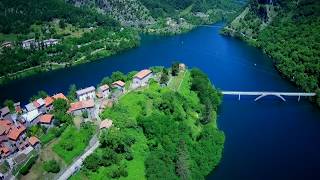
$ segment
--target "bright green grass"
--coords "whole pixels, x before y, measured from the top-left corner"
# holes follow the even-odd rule
[[[74,158],[82,154],[84,150],[88,144],[91,137],[94,131],[94,128],[85,129],[81,128],[79,131],[75,126],[70,126],[66,128],[66,129],[62,134],[59,139],[59,142],[53,146],[53,151],[64,160],[67,164],[71,164]],[[67,144],[71,144],[73,146],[73,150],[68,151],[63,147]]]
[[[171,80],[168,85],[169,88],[175,91],[178,91],[179,89],[179,87],[181,83],[184,78],[186,72],[181,72],[177,75],[179,76],[173,76]]]
[[[166,92],[172,91],[172,89],[167,87],[161,88],[159,84],[155,83],[151,83],[147,88],[137,92],[130,92],[121,97],[117,105],[112,108],[103,110],[102,117],[112,119],[115,127],[118,127],[125,134],[129,136],[135,137],[135,143],[131,147],[133,155],[133,160],[129,161],[124,159],[121,161],[127,165],[128,177],[121,177],[122,180],[141,180],[145,179],[145,164],[144,166],[145,159],[148,155],[149,151],[146,138],[141,130],[133,128],[126,127],[126,123],[131,122],[137,123],[138,116],[144,111],[148,114],[152,113],[154,109],[153,104],[154,99],[161,98],[161,95]],[[186,71],[185,73],[181,73],[176,78],[176,88],[180,87],[177,93],[179,93],[187,99],[192,104],[196,107],[200,103],[196,93],[190,90],[190,72]],[[91,179],[109,179],[108,174],[115,166],[110,166],[108,167],[101,167],[95,172],[90,171],[86,173],[82,170],[76,174],[71,178],[72,180]],[[197,120],[199,115],[194,111],[189,112],[188,119],[185,120],[186,124],[192,129],[192,136],[195,137],[200,133],[202,129],[201,125],[196,125]],[[98,149],[97,153],[103,153],[103,149]]]
[[[148,149],[147,140],[142,131],[140,132],[133,129],[128,129],[127,134],[132,135],[136,140],[135,144],[133,144],[131,148],[133,152],[133,155],[134,159],[130,161],[126,161],[127,163],[128,177],[124,178],[123,177],[119,179],[136,180],[144,180],[145,178],[145,168],[144,164],[145,158],[146,158],[149,151]]]

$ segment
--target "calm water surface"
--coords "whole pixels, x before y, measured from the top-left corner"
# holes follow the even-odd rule
[[[183,35],[167,37],[144,36],[140,47],[126,52],[122,54],[90,63],[33,76],[22,80],[15,81],[0,88],[0,101],[9,98],[26,103],[31,96],[40,90],[44,90],[51,94],[58,92],[66,92],[70,84],[75,84],[80,88],[98,84],[102,78],[117,70],[124,72],[141,69],[156,65],[169,66],[173,60],[183,61],[190,67],[198,67],[207,73],[215,86],[223,90],[272,91],[300,91],[282,78],[273,68],[271,60],[259,50],[249,46],[245,43],[238,40],[219,35],[220,25],[216,27],[203,27]],[[276,98],[269,97],[255,103],[252,98],[243,98],[239,101],[234,97],[226,97],[221,107],[218,120],[219,126],[226,134],[226,141],[223,159],[220,165],[207,179],[260,179],[320,179],[320,111],[306,100],[298,102],[294,97],[286,102],[282,102]]]

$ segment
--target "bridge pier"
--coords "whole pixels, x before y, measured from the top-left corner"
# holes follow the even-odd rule
[[[298,98],[298,102],[300,102],[300,98],[301,96],[299,94]]]
[[[240,97],[241,95],[239,94],[238,99],[240,102]]]

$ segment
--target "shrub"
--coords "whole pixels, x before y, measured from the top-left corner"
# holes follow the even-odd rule
[[[27,162],[27,163],[22,166],[19,172],[20,174],[25,175],[27,174],[33,165],[33,163],[34,165],[38,157],[38,155],[35,156],[31,157]]]
[[[45,171],[54,173],[58,173],[60,170],[59,164],[54,160],[50,160],[45,162],[44,161],[43,167]]]

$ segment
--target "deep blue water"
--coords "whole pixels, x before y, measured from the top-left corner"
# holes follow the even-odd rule
[[[249,46],[241,41],[219,35],[219,27],[201,27],[189,33],[176,36],[166,37],[144,36],[140,47],[112,57],[90,63],[37,75],[10,83],[0,88],[0,101],[9,98],[26,103],[30,97],[39,90],[44,90],[50,93],[66,92],[70,84],[74,83],[81,88],[99,83],[102,78],[117,70],[124,72],[142,69],[153,65],[170,66],[172,61],[177,60],[184,62],[190,67],[198,67],[207,73],[215,86],[223,90],[272,91],[300,91],[280,76],[272,65],[271,59],[267,57],[258,49]],[[276,98],[268,97],[255,103],[252,98],[242,98],[239,102],[236,97],[225,97],[220,110],[218,119],[219,127],[226,133],[226,141],[223,159],[219,166],[207,179],[313,179],[320,179],[320,111],[306,100],[298,101],[294,98],[289,99],[285,103]]]

